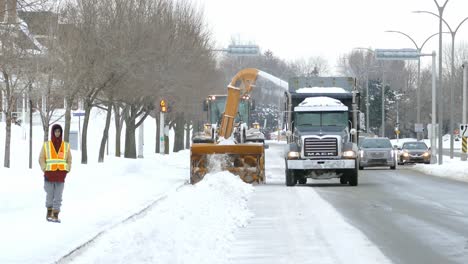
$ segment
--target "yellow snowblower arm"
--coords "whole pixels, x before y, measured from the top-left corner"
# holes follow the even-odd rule
[[[238,72],[231,81],[228,86],[228,91],[225,108],[225,111],[222,115],[221,124],[219,128],[219,136],[225,138],[229,138],[233,132],[234,120],[237,114],[240,101],[242,96],[249,94],[252,90],[257,77],[259,72],[259,70],[252,68],[247,68]]]

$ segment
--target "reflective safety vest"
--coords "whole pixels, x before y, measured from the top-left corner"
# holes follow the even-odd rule
[[[49,141],[44,143],[44,148],[46,155],[46,171],[57,171],[55,170],[67,171],[69,170],[68,165],[66,161],[69,150],[69,143],[62,141],[61,145],[58,152],[58,154],[52,142],[53,141]]]

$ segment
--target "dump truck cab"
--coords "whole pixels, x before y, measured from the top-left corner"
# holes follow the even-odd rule
[[[358,177],[357,153],[358,125],[357,119],[359,94],[356,88],[354,78],[340,77],[298,77],[289,81],[289,91],[285,93],[286,99],[285,109],[287,113],[288,146],[285,157],[286,173],[286,186],[293,186],[298,183],[305,184],[308,178],[317,179],[324,179],[339,178],[342,184],[347,183],[353,186],[357,185]]]

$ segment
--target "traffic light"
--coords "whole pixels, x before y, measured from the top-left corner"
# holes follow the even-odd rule
[[[167,112],[167,105],[165,100],[161,100],[160,103],[160,112],[165,113]]]

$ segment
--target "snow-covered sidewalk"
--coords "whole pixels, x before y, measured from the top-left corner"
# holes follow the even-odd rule
[[[59,217],[63,220],[61,224],[46,222],[45,194],[43,187],[43,179],[40,169],[31,170],[9,169],[1,168],[2,183],[0,187],[0,263],[50,263],[56,261],[76,247],[88,241],[102,231],[113,227],[132,215],[140,211],[155,201],[182,186],[188,178],[188,150],[167,156],[157,155],[143,159],[136,160],[107,157],[106,163],[82,165],[76,160],[71,173],[67,176],[63,198],[62,211]],[[79,157],[78,153],[73,153],[74,157]]]

